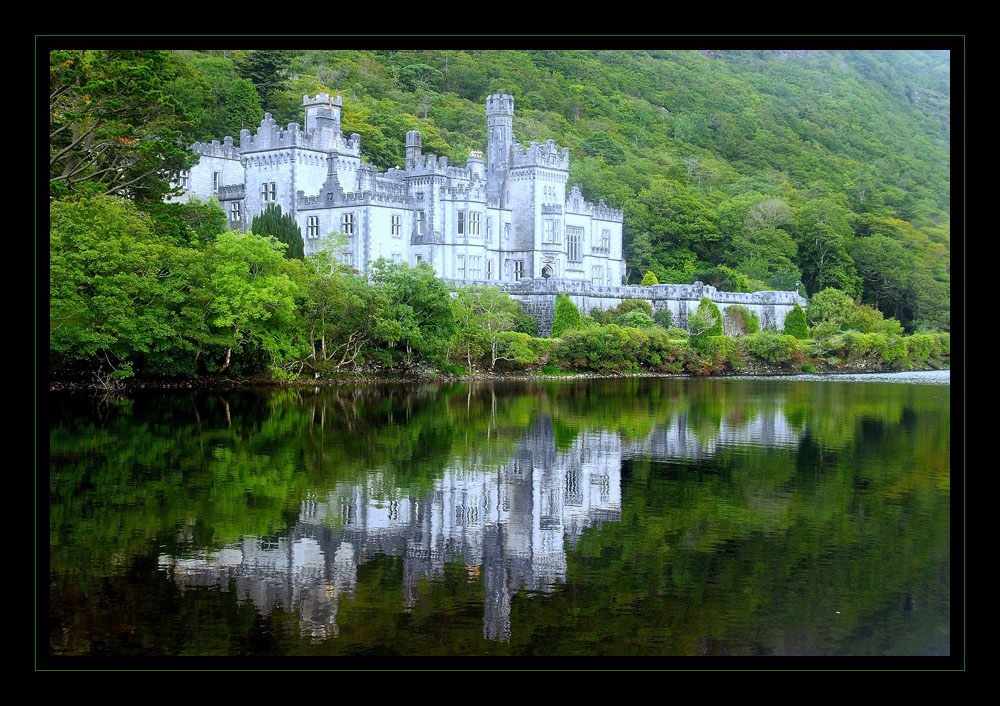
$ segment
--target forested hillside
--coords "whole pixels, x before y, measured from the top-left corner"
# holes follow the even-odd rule
[[[361,133],[363,157],[384,169],[404,162],[404,132],[416,128],[423,133],[425,151],[447,155],[452,163],[463,164],[471,149],[485,149],[484,98],[501,90],[515,95],[515,133],[522,142],[551,139],[571,150],[571,181],[580,183],[586,197],[624,209],[626,254],[632,283],[651,270],[661,282],[703,281],[729,290],[790,289],[800,280],[808,294],[835,286],[915,327],[948,328],[950,208],[950,58],[948,52],[889,51],[259,51],[176,51],[171,57],[173,76],[166,86],[193,119],[188,138],[215,139],[255,126],[266,109],[281,123],[301,120],[301,96],[329,90],[344,97],[344,131]]]

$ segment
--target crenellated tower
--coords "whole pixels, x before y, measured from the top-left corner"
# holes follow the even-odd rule
[[[487,156],[486,160],[487,178],[487,193],[491,199],[500,198],[502,207],[506,207],[506,181],[511,149],[514,144],[513,126],[514,103],[513,96],[506,94],[495,94],[487,97],[486,107],[487,123]]]

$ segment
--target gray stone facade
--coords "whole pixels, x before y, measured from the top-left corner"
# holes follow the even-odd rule
[[[341,261],[363,273],[379,258],[412,265],[427,262],[440,277],[473,283],[507,283],[546,276],[601,285],[619,285],[625,270],[622,248],[623,211],[585,201],[576,185],[568,189],[569,151],[550,141],[523,146],[512,137],[514,98],[501,94],[489,96],[486,105],[488,136],[487,159],[478,151],[471,152],[464,167],[449,165],[447,158],[423,154],[421,134],[413,130],[406,135],[405,165],[382,172],[362,161],[360,136],[355,133],[346,139],[340,131],[342,98],[322,94],[302,99],[306,123],[279,127],[268,112],[254,134],[243,129],[236,147],[231,137],[191,147],[202,158],[178,180],[185,193],[176,199],[217,197],[234,229],[248,230],[253,217],[273,202],[292,215],[302,231],[306,255],[340,240],[337,252]]]

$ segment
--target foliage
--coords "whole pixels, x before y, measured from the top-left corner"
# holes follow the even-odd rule
[[[560,338],[565,331],[580,328],[582,323],[580,313],[576,306],[568,296],[564,294],[559,294],[556,298],[554,314],[551,335],[552,338]]]
[[[644,275],[640,284],[645,287],[654,285],[659,284],[655,274],[651,271],[647,271],[645,275]]]
[[[740,305],[730,305],[723,311],[722,318],[723,331],[725,335],[732,336],[741,336],[750,333],[757,332],[752,329],[754,321],[754,314],[744,307]],[[760,330],[758,321],[756,330]]]
[[[805,314],[800,305],[796,302],[791,310],[786,316],[783,330],[785,334],[794,336],[799,339],[804,339],[808,338],[808,332]]]
[[[102,50],[50,51],[49,84],[49,199],[63,198],[73,194],[117,195],[144,202],[159,202],[171,191],[170,182],[177,172],[190,166],[197,158],[181,145],[182,129],[187,125],[181,105],[163,89],[169,74],[167,55],[162,51]]]
[[[384,292],[372,286],[366,281],[353,275],[349,268],[336,264],[335,254],[326,248],[310,256],[306,263],[309,276],[301,312],[305,322],[305,330],[308,343],[308,353],[303,360],[311,370],[324,374],[361,366],[377,354],[379,347],[394,345],[401,335],[401,325],[393,319],[389,300]]]
[[[259,49],[248,51],[243,61],[237,64],[242,77],[252,82],[260,99],[260,104],[273,110],[277,94],[283,86],[287,75],[290,57],[288,52],[284,50],[263,50]],[[288,116],[277,116],[281,119]]]
[[[742,356],[741,348],[737,340],[729,336],[721,335],[708,337],[708,344],[706,352],[711,361],[713,369],[721,371],[725,369],[740,370],[746,366]]]
[[[696,312],[688,316],[688,329],[690,333],[690,346],[701,352],[707,352],[709,344],[708,337],[722,335],[722,318],[718,308],[708,297],[703,297]]]
[[[262,212],[253,218],[250,230],[255,234],[261,236],[269,236],[286,245],[285,256],[290,259],[304,259],[304,246],[301,231],[290,214],[282,214],[280,205],[270,203]]]
[[[743,348],[747,355],[769,363],[795,367],[799,367],[805,360],[805,350],[803,342],[795,337],[770,331],[763,331],[758,333],[743,337],[742,342]]]
[[[130,202],[116,197],[101,196],[70,202],[55,202],[50,205],[49,295],[50,303],[50,351],[72,360],[90,360],[117,370],[131,371],[137,357],[176,344],[178,337],[176,310],[183,297],[184,284],[174,266],[178,260],[176,248],[153,237],[153,227],[149,217]]]
[[[645,329],[652,328],[655,324],[652,318],[647,314],[638,310],[634,310],[618,317],[614,322],[620,326],[630,328],[640,328]]]
[[[672,314],[670,309],[666,307],[657,310],[652,317],[655,324],[665,329],[670,329],[672,324]]]
[[[854,302],[849,295],[839,289],[827,288],[815,294],[810,298],[806,312],[808,322],[813,325],[828,323],[839,329],[850,321],[856,308]]]
[[[388,298],[391,319],[399,325],[399,336],[395,343],[381,350],[383,364],[392,367],[401,365],[408,367],[423,363],[432,365],[444,362],[449,343],[456,330],[455,318],[451,308],[451,298],[446,285],[438,278],[426,262],[414,268],[381,259],[372,264],[371,280],[374,285],[381,287]]]

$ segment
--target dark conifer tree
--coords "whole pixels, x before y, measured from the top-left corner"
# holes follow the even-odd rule
[[[304,260],[303,239],[299,228],[289,214],[282,214],[280,205],[270,204],[266,209],[253,219],[251,226],[251,230],[254,234],[262,236],[272,236],[288,246],[285,252],[286,258]]]

